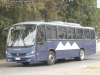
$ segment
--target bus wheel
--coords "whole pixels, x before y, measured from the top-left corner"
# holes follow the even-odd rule
[[[79,56],[80,57],[77,57],[73,58],[77,61],[81,61],[84,60],[85,53],[83,49],[80,49]]]
[[[30,62],[26,62],[22,63],[22,64],[26,66],[29,65]]]
[[[47,61],[48,66],[49,65],[53,65],[55,62],[55,56],[54,52],[50,51],[48,52]]]

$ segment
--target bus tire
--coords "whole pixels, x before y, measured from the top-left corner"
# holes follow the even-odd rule
[[[50,51],[49,50],[47,57],[47,64],[49,65],[53,65],[55,62],[55,56],[54,52]]]
[[[25,62],[21,64],[24,64],[22,65],[28,66],[30,62]]]
[[[81,61],[84,60],[85,53],[83,49],[80,49],[79,56],[80,57],[77,57],[73,58],[77,61]]]

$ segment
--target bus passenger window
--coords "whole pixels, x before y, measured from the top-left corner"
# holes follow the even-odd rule
[[[58,39],[67,39],[67,34],[66,36],[67,31],[66,33],[66,27],[58,27]]]
[[[95,34],[94,30],[90,30],[90,39],[95,39]]]
[[[83,39],[83,29],[76,29],[76,38],[79,39]]]
[[[89,39],[90,37],[89,31],[90,30],[86,29],[84,31],[84,37],[85,39]]]
[[[75,39],[75,28],[68,28],[68,39]]]
[[[57,31],[56,26],[47,26],[47,39],[57,39]]]

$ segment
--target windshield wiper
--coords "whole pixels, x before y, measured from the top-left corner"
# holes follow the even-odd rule
[[[23,43],[25,47],[26,45],[23,39],[22,38],[20,39],[24,42]]]
[[[17,40],[17,38],[13,43],[12,41],[11,48]]]

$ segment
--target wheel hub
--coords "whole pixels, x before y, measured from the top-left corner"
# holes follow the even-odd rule
[[[84,59],[84,51],[81,51],[80,54],[81,59]]]
[[[54,60],[54,58],[52,54],[51,55],[50,53],[49,58],[50,63],[52,63]]]

